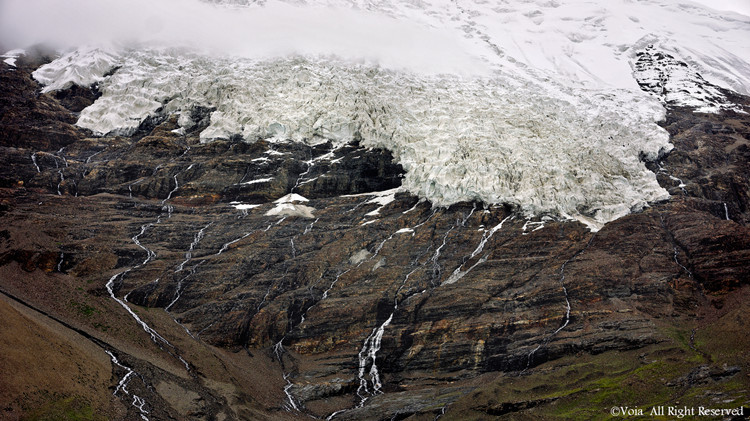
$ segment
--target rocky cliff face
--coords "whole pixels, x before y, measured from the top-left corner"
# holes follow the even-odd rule
[[[116,419],[416,419],[480,419],[492,416],[547,417],[605,417],[612,405],[648,406],[673,402],[730,408],[748,404],[750,380],[745,329],[750,284],[749,167],[750,117],[730,108],[718,114],[699,114],[690,109],[670,108],[664,124],[676,148],[649,166],[672,199],[610,223],[594,234],[578,222],[522,218],[514,208],[464,202],[442,209],[399,190],[403,170],[387,151],[361,148],[358,144],[308,146],[288,141],[217,141],[201,145],[198,135],[210,110],[195,108],[193,132],[179,132],[173,116],[148,119],[132,137],[96,138],[74,126],[75,114],[97,97],[96,89],[75,87],[57,94],[42,94],[30,75],[42,59],[20,58],[16,67],[0,64],[2,224],[0,235],[1,310],[28,321],[3,326],[2,337],[42,337],[51,347],[29,349],[25,355],[0,359],[21,372],[48,356],[65,379],[60,385],[0,378],[2,409],[9,418],[68,410]],[[109,372],[108,390],[86,389],[87,379]],[[77,360],[80,353],[101,366],[95,375]],[[722,93],[747,111],[748,98]],[[69,351],[68,347],[82,344],[86,350]],[[4,356],[13,344],[2,342]]]

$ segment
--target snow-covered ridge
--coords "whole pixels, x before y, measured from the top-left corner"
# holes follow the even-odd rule
[[[728,110],[739,112],[745,112],[740,106],[729,101],[725,95],[714,85],[704,80],[702,76],[684,62],[679,61],[670,55],[657,50],[653,45],[649,45],[643,50],[635,52],[637,58],[634,64],[634,77],[642,88],[657,97],[665,106],[674,107],[692,107],[698,112],[713,113]]]

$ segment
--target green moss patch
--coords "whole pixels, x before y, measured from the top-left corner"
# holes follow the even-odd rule
[[[106,418],[96,413],[89,403],[85,399],[74,397],[70,397],[51,402],[29,412],[22,420],[25,421],[104,421]]]

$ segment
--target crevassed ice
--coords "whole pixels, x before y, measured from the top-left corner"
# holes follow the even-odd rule
[[[106,73],[113,69],[117,64],[119,60],[117,53],[94,47],[84,47],[73,51],[36,70],[33,74],[34,78],[45,86],[42,91],[43,93],[70,88],[73,84],[81,86],[90,86],[103,80]]]
[[[650,202],[669,197],[639,159],[639,154],[653,158],[670,147],[667,133],[654,123],[664,112],[658,102],[644,94],[627,91],[601,92],[569,88],[556,96],[536,85],[527,85],[508,74],[482,79],[464,79],[452,76],[422,76],[322,58],[282,58],[264,61],[210,58],[175,52],[151,50],[126,52],[118,59],[119,70],[99,83],[104,96],[83,111],[77,124],[102,135],[133,132],[144,118],[160,108],[167,113],[182,113],[179,123],[189,129],[192,124],[186,112],[195,106],[214,107],[209,126],[200,135],[203,142],[239,134],[248,142],[263,138],[315,143],[330,139],[339,144],[357,139],[365,146],[388,148],[407,171],[402,186],[440,206],[468,200],[517,205],[526,215],[548,214],[579,219],[594,229]]]
[[[651,157],[670,147],[666,133],[652,123],[664,115],[657,101],[638,91],[630,64],[635,52],[652,43],[713,83],[744,93],[750,92],[749,20],[739,15],[725,16],[690,2],[614,0],[600,3],[587,0],[507,0],[466,2],[437,0],[206,0],[211,3],[248,6],[228,9],[188,0],[133,8],[132,2],[109,2],[119,7],[75,13],[64,19],[42,28],[28,25],[43,17],[6,13],[5,36],[26,32],[34,40],[43,29],[64,45],[78,46],[75,27],[89,24],[92,15],[107,23],[95,33],[105,45],[190,46],[217,54],[238,55],[244,59],[211,58],[164,50],[109,52],[83,49],[67,55],[34,73],[49,91],[76,84],[98,83],[104,95],[81,113],[78,124],[101,134],[132,133],[146,117],[157,112],[181,113],[179,123],[186,130],[194,125],[186,111],[197,105],[215,108],[209,127],[200,134],[204,142],[237,134],[250,141],[260,138],[291,139],[304,142],[360,140],[365,146],[389,148],[407,171],[403,187],[441,206],[464,200],[515,204],[528,215],[545,214],[578,218],[594,227],[668,195],[638,159],[641,153]],[[472,75],[478,60],[495,74],[484,79],[426,76],[440,64],[451,63]],[[133,31],[136,16],[112,20],[113,11],[141,10],[155,10],[157,19],[140,31]],[[329,54],[395,69],[421,69],[423,76],[313,57]],[[701,106],[712,94],[692,89],[667,100]],[[671,85],[682,91],[692,79],[672,71]],[[45,8],[61,13],[73,9],[68,3],[48,1]],[[106,71],[120,65],[115,75],[104,78]],[[420,42],[403,44],[415,35]],[[455,48],[446,53],[447,39]],[[289,58],[295,52],[308,58]]]

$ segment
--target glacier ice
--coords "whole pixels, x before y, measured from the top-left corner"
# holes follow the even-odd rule
[[[43,93],[66,89],[74,85],[87,87],[104,80],[105,75],[116,66],[119,58],[117,54],[98,47],[83,47],[68,53],[48,64],[39,68],[33,73],[33,77],[45,86],[42,90]]]
[[[204,142],[239,135],[250,142],[263,138],[314,143],[326,138],[342,144],[357,139],[363,146],[389,149],[406,170],[403,188],[440,206],[469,200],[516,205],[525,215],[549,214],[579,219],[593,228],[668,196],[638,157],[645,156],[652,159],[671,148],[667,133],[654,123],[665,114],[659,103],[646,95],[625,90],[615,92],[557,86],[557,92],[502,74],[492,78],[466,78],[448,75],[432,76],[390,70],[328,58],[289,57],[258,61],[198,56],[170,50],[131,50],[117,59],[118,71],[102,80],[92,71],[90,80],[98,80],[103,96],[82,111],[77,124],[101,135],[133,132],[146,117],[155,113],[186,113],[196,106],[215,108],[208,127],[199,135]],[[105,59],[90,62],[110,62],[108,52]],[[38,73],[51,74],[44,66]]]
[[[40,68],[34,75],[50,91],[74,84],[97,84],[103,95],[80,114],[78,124],[100,135],[131,134],[149,116],[178,114],[182,133],[193,129],[193,109],[212,110],[209,125],[199,134],[202,142],[240,137],[249,142],[261,139],[315,144],[328,139],[340,144],[355,140],[367,147],[387,148],[406,171],[403,188],[439,206],[470,200],[513,205],[527,217],[544,215],[578,219],[593,228],[669,196],[642,163],[671,149],[666,132],[654,123],[665,116],[659,101],[639,90],[633,71],[641,82],[654,75],[631,67],[647,41],[689,67],[710,82],[750,93],[750,48],[744,41],[750,27],[742,16],[722,16],[694,4],[663,1],[636,2],[617,0],[604,4],[579,0],[552,2],[544,0],[473,2],[362,0],[267,1],[219,0],[212,2],[245,6],[212,16],[208,5],[190,9],[205,12],[205,31],[200,31],[195,51],[171,42],[185,30],[165,16],[164,36],[155,40],[135,38],[135,44],[120,43],[105,34],[108,48],[79,48]],[[307,37],[292,49],[272,43],[274,37],[295,40],[315,26],[294,28],[256,21],[275,14],[302,23],[308,14],[328,22],[331,16],[356,16],[356,22],[388,22],[402,34],[420,34],[420,46],[455,37],[470,58],[435,51],[422,57],[420,66],[398,66],[406,49],[360,34],[347,34],[353,25],[331,26],[331,32]],[[491,71],[457,71],[454,75],[420,69],[437,58],[463,70],[480,63]],[[701,101],[710,95],[699,93],[665,101]],[[175,16],[193,23],[195,18],[175,9]],[[219,50],[215,55],[195,52],[210,47]],[[690,79],[674,72],[672,82]],[[243,18],[259,24],[242,27]],[[253,48],[240,51],[235,48],[239,43]]]

